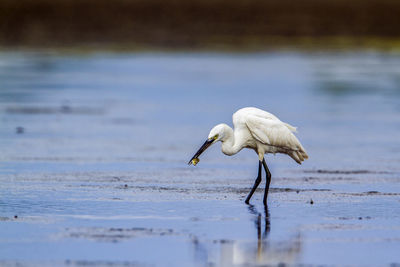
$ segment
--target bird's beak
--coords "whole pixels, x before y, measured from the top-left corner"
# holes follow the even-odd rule
[[[198,157],[216,140],[213,139],[207,139],[205,142],[195,154],[188,163],[188,165],[191,165],[193,161],[193,160],[197,159],[198,160]],[[198,161],[194,163],[194,165],[196,165]]]

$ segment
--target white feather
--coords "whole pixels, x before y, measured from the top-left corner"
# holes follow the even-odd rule
[[[281,121],[274,115],[268,112],[252,107],[243,108],[234,113],[233,116],[234,131],[232,136],[235,141],[230,140],[224,145],[224,141],[228,141],[226,137],[223,141],[223,152],[226,154],[231,155],[240,151],[243,147],[252,148],[257,152],[261,160],[265,153],[285,153],[292,157],[296,162],[300,163],[309,157],[308,156],[305,150],[297,138],[293,133],[296,132],[296,127],[290,125]],[[223,127],[220,129],[224,129],[227,127]],[[231,144],[231,148],[227,146]],[[228,136],[231,134],[224,134]],[[240,140],[240,146],[238,143]]]

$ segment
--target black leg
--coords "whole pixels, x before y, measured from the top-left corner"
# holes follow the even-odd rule
[[[259,162],[258,175],[256,179],[253,187],[245,201],[246,205],[247,203],[248,205],[251,198],[261,181],[261,169],[262,163],[260,160]]]
[[[265,159],[263,159],[262,163],[264,167],[266,174],[266,185],[264,194],[264,198],[263,201],[264,205],[267,205],[267,198],[270,184],[271,180],[271,174],[266,163]]]

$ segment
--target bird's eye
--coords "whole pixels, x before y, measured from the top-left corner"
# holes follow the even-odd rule
[[[217,134],[212,138],[215,140],[217,140],[219,135]]]

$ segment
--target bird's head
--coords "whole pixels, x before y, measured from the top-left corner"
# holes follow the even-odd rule
[[[214,143],[218,141],[223,141],[225,137],[225,131],[228,126],[225,124],[219,124],[212,128],[208,136],[208,140],[213,140],[213,144]]]
[[[208,138],[200,148],[191,159],[188,163],[189,165],[191,164],[195,165],[199,162],[199,158],[198,157],[210,146],[215,143],[219,141],[223,141],[225,137],[225,128],[228,127],[226,124],[219,124],[214,127],[211,130],[208,136]]]

